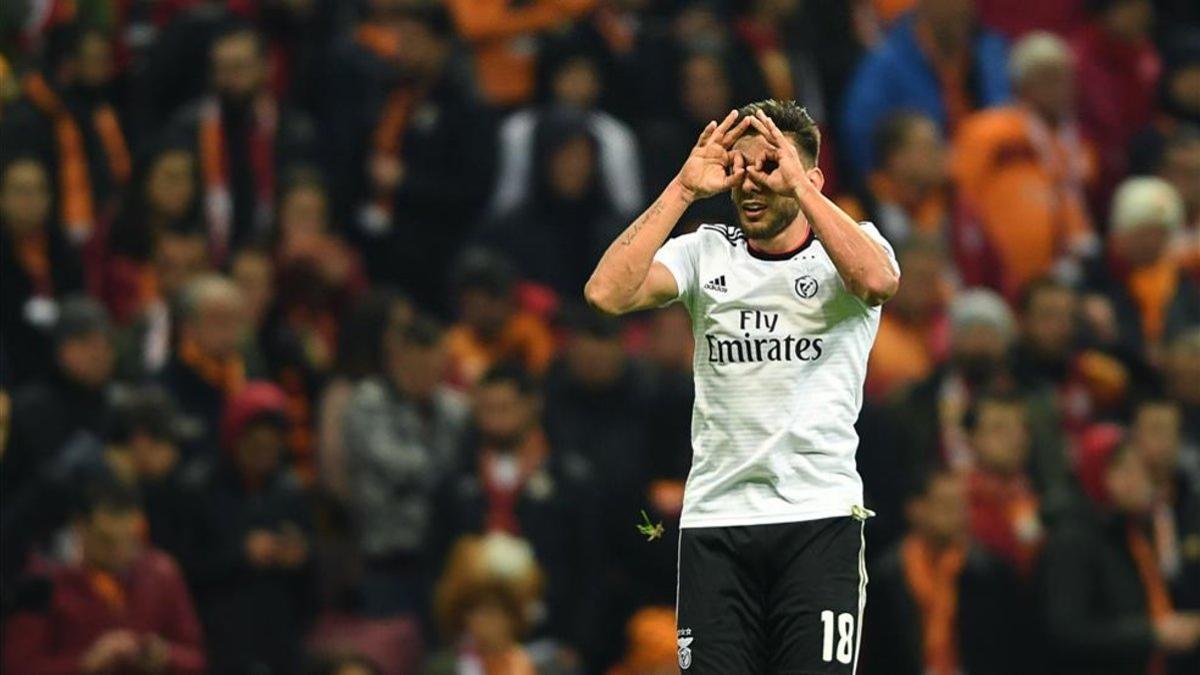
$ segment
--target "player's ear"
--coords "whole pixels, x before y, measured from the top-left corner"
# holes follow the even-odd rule
[[[825,181],[825,179],[822,171],[819,167],[815,166],[805,171],[809,179],[817,189],[818,191],[822,191]]]

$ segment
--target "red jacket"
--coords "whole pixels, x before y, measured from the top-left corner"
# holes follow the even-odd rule
[[[35,674],[41,675],[79,673],[82,657],[99,637],[112,630],[128,629],[140,635],[153,634],[164,640],[169,648],[169,673],[202,673],[206,666],[200,625],[178,566],[167,554],[148,548],[118,583],[122,602],[119,608],[95,590],[91,572],[79,566],[63,567],[52,572],[53,592],[49,606],[44,613],[21,612],[11,617],[4,632],[4,672],[12,675]]]

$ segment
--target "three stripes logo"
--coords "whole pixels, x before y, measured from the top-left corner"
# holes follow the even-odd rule
[[[704,284],[703,288],[709,290],[722,293],[726,293],[728,289],[727,290],[725,275],[721,275]]]

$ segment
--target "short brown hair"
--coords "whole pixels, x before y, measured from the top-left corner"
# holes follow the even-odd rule
[[[781,131],[793,137],[799,148],[807,157],[812,165],[816,164],[820,147],[820,132],[816,123],[806,109],[793,100],[779,101],[774,98],[747,104],[738,110],[738,121],[761,110],[778,126]],[[754,133],[753,128],[747,133]]]

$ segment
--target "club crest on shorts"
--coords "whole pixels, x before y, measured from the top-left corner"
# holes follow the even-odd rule
[[[690,646],[695,639],[691,637],[681,637],[677,639],[678,649],[678,657],[679,665],[682,670],[687,670],[692,663],[692,653]]]
[[[803,275],[795,280],[794,288],[796,292],[801,298],[808,299],[813,297],[817,294],[819,287],[817,279],[810,275]]]

